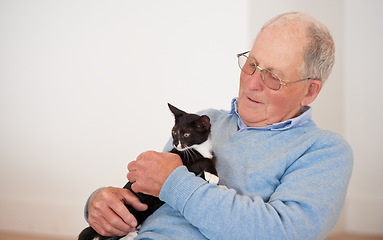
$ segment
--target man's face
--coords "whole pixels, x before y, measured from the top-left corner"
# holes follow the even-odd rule
[[[266,87],[263,83],[259,69],[252,75],[248,75],[241,71],[240,80],[240,85],[238,101],[238,111],[244,123],[249,127],[262,127],[286,120],[294,117],[298,115],[307,91],[308,85],[306,81],[291,84],[287,86],[282,86],[277,92]],[[269,26],[261,32],[257,38],[249,55],[251,58],[255,59],[255,63],[263,69],[268,69],[280,77],[285,82],[292,82],[300,79],[298,71],[303,59],[303,47],[304,40],[300,34],[295,32],[291,34],[279,27]]]

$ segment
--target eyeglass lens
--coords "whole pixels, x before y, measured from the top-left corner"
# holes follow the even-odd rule
[[[265,85],[269,88],[273,90],[278,90],[280,87],[280,80],[277,75],[276,75],[272,73],[267,69],[263,69],[261,72],[261,76]],[[238,56],[238,62],[239,66],[243,72],[249,75],[250,75],[254,74],[257,69],[257,66],[254,61],[250,59],[246,56],[245,55],[242,55]]]

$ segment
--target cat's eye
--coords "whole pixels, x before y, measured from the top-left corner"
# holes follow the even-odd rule
[[[172,131],[172,135],[176,136],[175,135],[177,134],[176,131]]]
[[[184,133],[184,137],[189,137],[190,135],[190,133]]]

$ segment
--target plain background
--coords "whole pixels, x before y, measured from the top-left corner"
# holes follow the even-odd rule
[[[170,134],[173,118],[167,107],[167,101],[191,113],[208,108],[229,109],[231,99],[237,96],[240,70],[237,65],[236,54],[250,49],[257,33],[263,23],[278,14],[288,11],[302,11],[312,15],[328,26],[336,43],[336,64],[328,81],[314,104],[314,119],[319,126],[342,134],[352,146],[355,158],[354,170],[344,210],[337,229],[360,233],[383,234],[383,193],[381,173],[383,168],[382,85],[383,28],[381,27],[383,0],[325,0],[317,1],[295,0],[264,1],[240,0],[201,0],[187,1],[165,0],[122,1],[78,0],[59,1],[49,0],[0,0],[0,230],[74,237],[87,225],[83,217],[83,207],[88,196],[97,188],[103,186],[123,186],[126,181],[127,163],[147,149],[161,151]]]

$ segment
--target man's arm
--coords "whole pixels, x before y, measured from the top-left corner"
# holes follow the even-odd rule
[[[128,178],[136,183],[135,191],[142,191],[148,194],[157,195],[160,190],[159,198],[178,211],[194,226],[209,239],[236,239],[239,235],[245,239],[323,239],[335,223],[342,207],[352,169],[352,155],[348,145],[338,139],[324,139],[318,146],[314,147],[291,165],[280,180],[280,184],[266,202],[259,196],[252,197],[239,194],[233,189],[229,189],[208,183],[202,179],[189,172],[185,166],[178,167],[166,158],[168,154],[151,152],[145,153],[138,161],[130,163]],[[156,161],[167,163],[171,163],[166,170],[162,169],[166,164],[157,165]],[[165,179],[165,184],[161,182]]]
[[[189,173],[185,167],[179,167],[169,176],[160,193],[160,199],[179,212],[208,239],[235,239],[239,236],[243,239],[324,239],[336,222],[343,204],[352,169],[352,154],[348,145],[338,139],[324,138],[287,168],[273,194],[267,200],[256,195],[252,197],[240,194],[236,190],[209,184]]]

